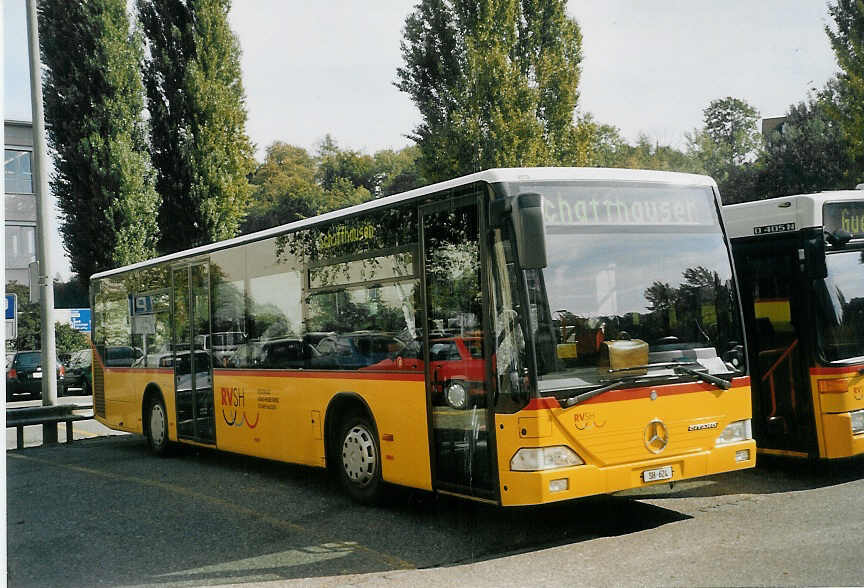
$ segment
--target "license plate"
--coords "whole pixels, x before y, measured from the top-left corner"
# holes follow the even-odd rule
[[[673,471],[671,466],[663,466],[665,467],[642,471],[642,478],[645,483],[671,479],[673,476]]]
[[[42,372],[34,372],[31,376],[35,379],[41,379],[42,377]]]

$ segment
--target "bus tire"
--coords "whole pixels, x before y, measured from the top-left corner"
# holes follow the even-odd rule
[[[168,434],[168,423],[167,414],[164,403],[161,397],[156,396],[151,401],[147,411],[147,423],[146,434],[149,446],[153,453],[160,456],[164,456],[169,453],[170,445]]]
[[[337,455],[339,478],[347,493],[356,501],[366,504],[375,504],[383,497],[383,482],[381,474],[381,454],[376,429],[368,417],[354,414],[349,416],[343,421],[338,440],[338,451]]]

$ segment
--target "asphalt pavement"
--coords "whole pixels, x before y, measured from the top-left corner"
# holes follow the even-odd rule
[[[255,585],[269,582],[311,585],[599,585],[864,585],[864,467],[860,461],[830,470],[793,462],[681,483],[539,507],[507,509],[462,500],[407,491],[395,491],[388,506],[374,508],[356,505],[320,470],[189,448],[165,460],[149,454],[142,437],[127,436],[88,439],[52,447],[37,447],[7,452],[9,586]]]

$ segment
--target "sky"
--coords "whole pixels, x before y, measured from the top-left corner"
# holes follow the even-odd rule
[[[711,100],[731,96],[748,101],[765,117],[782,116],[790,105],[805,99],[809,90],[821,87],[838,70],[824,28],[830,20],[825,0],[651,0],[569,0],[568,13],[579,22],[584,40],[579,111],[592,113],[598,121],[616,125],[631,142],[643,133],[662,143],[684,148],[686,133],[701,125],[702,112]],[[396,68],[402,65],[400,46],[404,21],[416,2],[410,0],[324,0],[234,0],[230,21],[240,43],[248,113],[247,129],[260,161],[267,145],[279,140],[313,150],[328,132],[341,147],[372,153],[382,149],[397,149],[411,144],[406,136],[419,121],[419,115],[407,95],[395,88]],[[4,0],[4,118],[30,120],[24,0]]]

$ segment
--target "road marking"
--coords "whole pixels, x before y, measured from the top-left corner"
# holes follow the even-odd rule
[[[332,544],[332,539],[294,523],[265,514],[229,501],[211,496],[180,486],[164,482],[131,476],[122,475],[93,468],[59,463],[49,460],[22,455],[9,452],[7,458],[18,459],[97,476],[111,480],[132,483],[159,489],[219,506],[245,516],[254,518],[276,527],[300,533],[304,533],[320,540],[322,544]],[[416,569],[416,565],[399,557],[372,549],[361,544],[350,542],[355,551],[362,552],[378,559],[394,569]]]
[[[90,432],[88,431],[76,430],[73,423],[73,435],[81,435],[85,437],[92,438],[104,436],[105,435]],[[66,427],[65,423],[58,423],[65,433]]]

